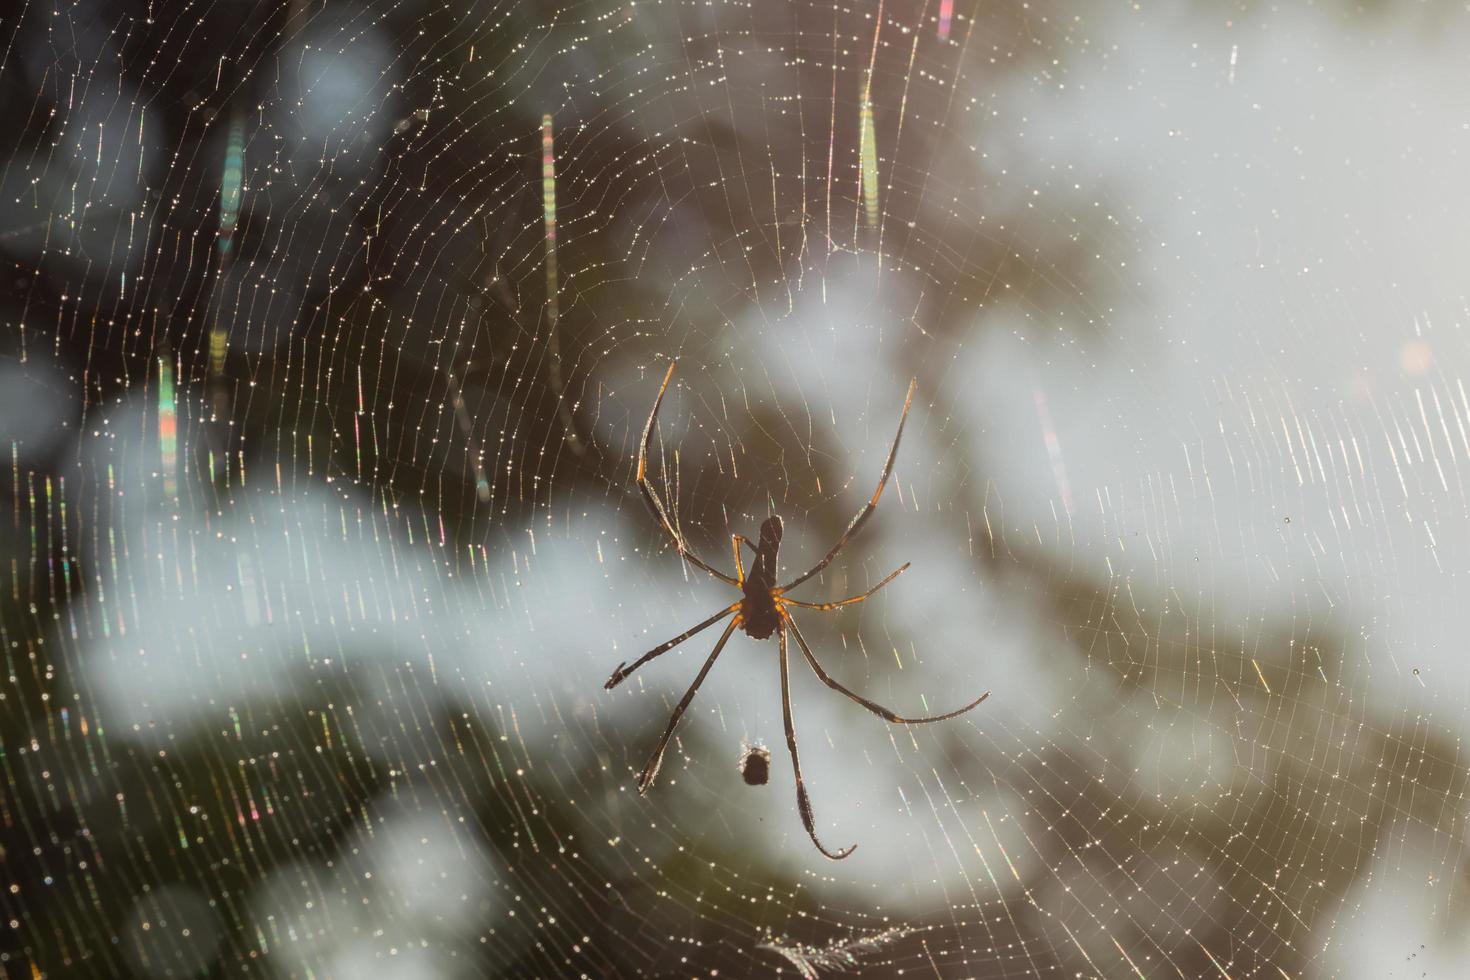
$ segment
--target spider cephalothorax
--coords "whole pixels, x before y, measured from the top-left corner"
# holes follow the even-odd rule
[[[641,437],[636,483],[655,518],[684,560],[740,590],[743,597],[676,637],[654,648],[629,666],[620,663],[604,686],[613,689],[640,667],[717,622],[734,614],[696,677],[672,713],[665,730],[637,780],[639,794],[646,794],[657,776],[665,750],[681,718],[733,632],[741,627],[754,639],[761,640],[777,634],[784,729],[792,761],[799,812],[805,829],[820,852],[833,860],[847,857],[857,845],[832,853],[817,838],[810,801],[802,777],[791,707],[787,639],[788,628],[818,680],[888,721],[900,724],[918,724],[946,720],[973,709],[989,696],[989,691],[964,708],[933,716],[906,719],[846,688],[823,670],[787,607],[830,610],[863,602],[909,567],[907,562],[864,593],[834,602],[811,603],[788,598],[789,591],[824,570],[874,511],[890,476],[916,385],[911,381],[898,428],[875,492],[823,559],[802,575],[783,585],[777,586],[777,562],[783,527],[779,516],[771,516],[762,523],[758,545],[741,535],[732,535],[731,544],[738,577],[733,578],[700,559],[685,542],[647,478],[647,458],[657,414],[676,365],[670,364]],[[740,549],[742,544],[756,552],[750,571],[746,574]]]

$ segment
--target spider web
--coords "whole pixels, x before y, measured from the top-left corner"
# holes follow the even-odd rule
[[[355,976],[829,975],[1359,977],[1466,972],[1467,676],[1454,612],[1470,549],[1463,222],[1462,10],[1139,8],[965,2],[295,3],[288,4],[29,4],[0,31],[0,93],[10,142],[0,166],[0,442],[9,454],[0,568],[0,806],[5,874],[0,976]],[[974,713],[921,729],[890,727],[792,665],[795,722],[820,836],[854,856],[828,862],[802,832],[784,743],[775,644],[735,636],[693,704],[647,798],[632,781],[715,637],[706,632],[605,693],[608,672],[735,599],[730,588],[680,563],[633,489],[636,441],[670,359],[679,361],[654,441],[652,474],[684,535],[716,567],[730,568],[729,535],[781,513],[787,576],[815,563],[873,491],[911,377],[919,386],[891,485],[867,528],[800,597],[818,602],[858,593],[907,560],[914,566],[864,605],[798,616],[826,670],[900,714],[938,713],[993,692]],[[738,768],[753,745],[771,750],[770,781],[746,786]]]

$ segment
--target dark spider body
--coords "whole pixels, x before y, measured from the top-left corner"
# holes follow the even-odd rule
[[[781,614],[777,606],[775,596],[777,559],[783,531],[782,519],[778,516],[772,516],[762,523],[754,563],[742,586],[743,598],[740,605],[740,627],[754,640],[768,639],[777,629],[781,622]]]
[[[737,576],[733,577],[711,566],[689,547],[647,477],[647,458],[658,410],[675,368],[671,363],[641,436],[637,468],[637,485],[652,515],[684,561],[739,590],[742,597],[679,635],[650,650],[632,664],[620,663],[604,685],[611,691],[640,667],[718,622],[732,616],[698,674],[676,707],[636,783],[640,795],[647,794],[658,774],[666,748],[684,714],[734,631],[741,628],[755,641],[777,636],[783,723],[794,776],[799,814],[806,832],[821,853],[834,860],[846,858],[857,845],[833,852],[823,846],[816,834],[812,809],[801,771],[790,695],[788,633],[794,639],[807,663],[821,682],[891,723],[908,725],[942,721],[972,710],[989,696],[989,691],[965,707],[939,715],[905,718],[850,690],[828,674],[819,663],[790,612],[791,607],[826,611],[861,603],[910,567],[906,563],[860,595],[830,602],[810,602],[789,598],[790,591],[823,571],[874,512],[893,467],[917,381],[911,382],[897,430],[875,492],[821,561],[801,575],[783,584],[777,584],[777,562],[783,529],[781,518],[773,515],[762,523],[758,545],[738,533],[730,538]],[[769,770],[769,753],[762,750],[759,760],[742,761],[742,775],[752,786],[765,783]],[[741,544],[756,552],[748,575],[743,564]]]
[[[769,751],[762,746],[755,746],[747,749],[740,761],[740,770],[742,778],[747,785],[756,786],[763,786],[769,781],[770,757]]]

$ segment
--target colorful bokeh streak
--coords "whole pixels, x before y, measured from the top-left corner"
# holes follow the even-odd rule
[[[868,228],[877,228],[879,214],[878,171],[874,115],[871,99],[871,71],[865,79],[861,102],[860,129],[860,154],[861,192]]]

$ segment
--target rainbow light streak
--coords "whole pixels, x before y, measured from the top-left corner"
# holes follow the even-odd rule
[[[221,269],[228,265],[233,255],[233,242],[238,222],[243,190],[244,152],[244,126],[242,117],[237,113],[232,120],[227,141],[221,191],[217,250]],[[223,375],[228,348],[228,337],[216,319],[210,330],[209,350],[211,376],[218,378]],[[227,411],[227,406],[220,407]]]
[[[229,123],[229,137],[225,144],[225,170],[219,183],[219,266],[223,269],[235,255],[235,230],[240,222],[240,198],[244,191],[245,173],[245,121],[238,113]],[[218,378],[225,373],[225,357],[229,352],[229,338],[216,320],[209,332],[209,375]]]
[[[556,302],[556,235],[555,164],[553,122],[551,114],[544,114],[542,122],[542,158],[543,200],[547,247],[547,265],[548,301],[554,310]]]
[[[233,120],[229,131],[221,189],[218,249],[222,257],[231,252],[241,203],[243,178],[243,146],[244,128],[242,119],[237,115]]]
[[[59,517],[61,558],[60,565],[62,583],[69,600],[71,596],[71,583],[72,561],[68,540],[68,522],[65,487],[65,478],[58,475],[58,485],[57,500]],[[48,477],[47,486],[48,503],[50,499],[50,481]]]
[[[871,70],[865,79],[861,104],[860,127],[860,155],[861,189],[868,228],[877,227],[879,209],[875,127],[871,97]]]
[[[543,196],[546,248],[547,307],[550,328],[550,344],[554,377],[559,375],[560,361],[558,326],[559,311],[558,304],[558,275],[556,249],[556,182],[553,125],[552,115],[544,114],[542,122],[542,162]]]
[[[158,360],[159,370],[159,435],[162,460],[165,498],[177,501],[177,446],[176,397],[174,388],[172,367],[167,356],[160,356]]]
[[[1047,400],[1041,388],[1038,386],[1034,388],[1034,398],[1047,453],[1060,494],[1064,511],[1070,516],[1073,512],[1071,488],[1066,473],[1059,442],[1059,438],[1050,415]]]
[[[452,391],[452,404],[458,424],[467,442],[476,478],[476,496],[481,503],[488,503],[491,499],[491,487],[483,465],[482,454],[475,450],[472,422],[465,404],[460,386],[452,372],[446,372]],[[361,466],[359,451],[359,472]]]
[[[53,597],[55,593],[55,570],[56,562],[52,536],[49,529],[54,527],[53,517],[55,500],[51,476],[43,476],[44,498],[44,511],[46,519],[45,526],[48,530],[47,541],[47,556],[46,563],[48,581]]]
[[[553,120],[551,114],[544,114],[542,121],[542,157],[543,199],[546,245],[547,311],[549,330],[549,358],[548,373],[569,448],[580,456],[582,450],[576,435],[570,410],[563,399],[563,389],[559,332],[558,275],[556,252],[556,181]]]
[[[34,471],[27,473],[27,500],[29,511],[33,518],[29,522],[29,537],[30,553],[33,557],[37,555],[39,546],[38,529],[39,522],[35,518],[38,506],[35,486]]]
[[[210,334],[209,345],[209,351],[211,374],[216,377],[223,374],[225,361],[228,351],[228,339],[226,334],[216,323]]]
[[[953,11],[953,0],[941,0],[938,18],[938,40],[943,41],[948,41]]]

